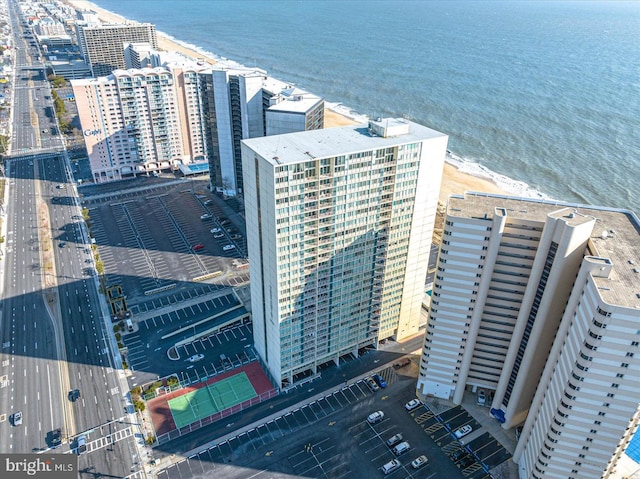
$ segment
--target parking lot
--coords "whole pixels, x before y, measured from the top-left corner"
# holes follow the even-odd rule
[[[175,373],[183,382],[192,383],[211,377],[227,369],[255,360],[256,354],[252,347],[252,332],[248,314],[235,295],[229,292],[221,291],[214,297],[158,312],[138,321],[133,332],[123,334],[122,339],[127,348],[125,357],[130,369],[133,373],[129,378],[132,386],[142,384]],[[188,358],[201,354],[202,358],[197,361],[188,362]]]
[[[159,472],[158,478],[216,477],[221,478],[284,478],[293,475],[301,477],[332,478],[389,477],[394,478],[461,478],[465,476],[436,444],[427,437],[415,418],[428,411],[422,406],[409,413],[403,405],[415,396],[415,378],[399,374],[391,366],[381,370],[380,374],[387,384],[386,388],[374,391],[363,379],[286,412],[256,427],[224,440]],[[410,450],[398,457],[401,467],[385,476],[379,468],[396,457],[385,441],[399,432],[411,446]],[[375,424],[368,424],[367,415],[381,409],[385,415],[383,420]],[[411,462],[422,454],[429,458],[428,464],[418,469],[411,468]]]
[[[421,409],[411,413],[416,422],[431,440],[442,450],[445,455],[450,457],[456,454],[451,460],[461,470],[463,477],[474,478],[480,478],[485,477],[488,471],[508,460],[511,456],[499,442],[494,438],[464,409],[460,406],[455,406],[443,412],[436,414],[428,410]],[[454,436],[455,431],[467,425],[472,428],[471,432],[459,439]]]
[[[246,266],[246,245],[242,222],[239,216],[233,218],[233,222],[224,216],[221,199],[192,185],[179,183],[163,187],[153,186],[136,193],[129,192],[104,194],[84,199],[83,203],[89,210],[91,224],[90,230],[104,267],[108,285],[121,284],[131,308],[146,301],[147,297],[175,289],[178,293],[189,290],[205,280],[209,284],[232,286],[248,281],[248,270]]]

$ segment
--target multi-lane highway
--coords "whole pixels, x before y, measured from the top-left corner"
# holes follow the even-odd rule
[[[6,226],[5,255],[2,260],[2,304],[0,314],[0,452],[29,453],[51,448],[50,431],[60,429],[63,443],[56,452],[76,454],[77,437],[86,438],[87,450],[79,459],[80,477],[142,477],[142,462],[133,437],[140,429],[126,401],[126,385],[118,360],[104,302],[98,293],[92,254],[76,193],[70,178],[67,156],[58,130],[49,88],[37,46],[31,38],[25,40],[24,25],[14,0],[9,2],[16,48],[11,149],[13,156],[5,158],[7,199],[4,221]],[[17,412],[21,413],[22,422],[14,421]],[[68,395],[77,389],[79,398]]]

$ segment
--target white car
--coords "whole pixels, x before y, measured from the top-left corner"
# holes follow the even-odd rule
[[[411,462],[411,465],[413,469],[417,469],[427,464],[428,460],[426,456],[422,455],[417,458]]]
[[[197,354],[187,358],[187,361],[193,363],[202,360],[204,357],[204,355],[202,354]]]
[[[412,399],[412,400],[405,404],[405,408],[407,411],[411,411],[414,409],[415,409],[420,406],[421,402],[417,399]]]
[[[229,244],[224,246],[223,247],[223,251],[228,251],[234,249],[235,249],[235,245]]]
[[[212,234],[219,233],[221,232],[221,228],[215,227],[210,230],[210,231]]]
[[[472,426],[467,424],[462,427],[458,429],[454,432],[454,436],[458,439],[462,438],[463,437],[472,432]]]
[[[200,216],[200,219],[203,220],[207,220],[212,219],[212,215],[210,214],[204,214]]]
[[[218,239],[223,238],[224,238],[225,235],[223,233],[219,232],[214,234],[214,238]]]
[[[19,411],[13,414],[13,426],[18,426],[22,425],[22,413],[23,412]]]
[[[477,393],[477,404],[483,406],[486,404],[486,394],[484,390],[483,389],[479,389]]]
[[[383,411],[377,411],[373,413],[371,413],[367,418],[367,422],[368,420],[369,424],[374,424],[383,420],[384,419],[384,415]]]

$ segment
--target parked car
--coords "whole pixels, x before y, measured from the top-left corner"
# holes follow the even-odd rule
[[[64,189],[65,187],[65,185],[63,184],[59,184],[55,187],[58,189]]]
[[[411,448],[410,444],[406,441],[405,441],[396,445],[393,449],[393,453],[397,456],[399,456],[409,451]]]
[[[422,455],[412,461],[411,465],[413,469],[418,469],[422,467],[428,463],[428,458],[424,455]]]
[[[460,460],[457,464],[461,469],[463,469],[468,467],[475,462],[475,460],[473,456],[469,454]]]
[[[459,449],[451,453],[450,457],[452,461],[456,462],[470,454],[464,449]]]
[[[377,411],[373,413],[371,413],[367,418],[367,422],[368,420],[369,424],[374,424],[383,420],[384,419],[384,415],[383,411]]]
[[[477,404],[483,406],[486,404],[486,394],[484,390],[483,389],[479,389],[477,392]]]
[[[234,249],[235,249],[235,245],[229,244],[224,246],[223,247],[223,251],[228,251]]]
[[[411,361],[409,358],[403,358],[394,364],[393,366],[395,369],[399,369],[408,365],[412,362]]]
[[[192,247],[192,249],[195,251],[199,251],[205,248],[203,244],[197,244]]]
[[[204,204],[204,205],[208,206],[213,204],[213,200],[209,199],[205,201]]]
[[[66,246],[66,242],[61,242],[57,245],[61,248],[64,248]]]
[[[379,387],[371,377],[367,377],[365,380],[365,381],[372,391],[375,392],[379,390],[380,389]]]
[[[454,436],[458,439],[462,438],[463,437],[472,432],[472,426],[468,424],[467,424],[458,429],[454,432]]]
[[[403,436],[401,433],[397,433],[386,441],[386,443],[388,447],[392,447],[399,443],[403,441]]]
[[[209,220],[213,218],[211,214],[204,214],[200,216],[201,221],[202,220]]]
[[[204,355],[202,354],[195,354],[197,355],[193,355],[185,360],[192,363],[202,360],[204,357]]]
[[[222,232],[221,228],[215,227],[213,228],[209,231],[213,234],[217,233],[221,233]]]
[[[216,233],[214,234],[214,238],[217,239],[224,238],[225,236],[224,234],[220,232],[221,233]]]
[[[401,463],[396,459],[393,460],[386,463],[380,468],[382,472],[386,475],[390,474],[396,470],[401,467]]]
[[[414,398],[407,403],[405,404],[405,408],[407,411],[411,411],[415,409],[420,406],[421,402],[417,399]]]
[[[232,234],[231,237],[232,240],[237,240],[242,238],[242,235],[238,234]]]
[[[386,388],[387,384],[385,380],[378,374],[374,374],[372,377],[376,383],[381,387],[379,388]]]

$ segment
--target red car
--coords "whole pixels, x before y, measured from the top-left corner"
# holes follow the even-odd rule
[[[192,247],[192,249],[195,251],[199,251],[205,248],[203,244],[197,244]]]

